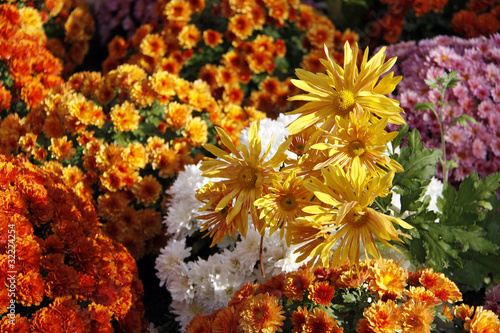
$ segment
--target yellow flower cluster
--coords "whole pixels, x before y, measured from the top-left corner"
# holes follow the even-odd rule
[[[357,272],[347,263],[331,269],[322,267],[313,270],[303,267],[296,271],[275,276],[263,284],[247,283],[236,292],[227,306],[209,315],[196,315],[186,327],[186,332],[290,332],[294,333],[307,332],[329,332],[333,333],[348,332],[364,333],[383,332],[408,332],[423,333],[430,332],[437,322],[459,325],[469,332],[497,332],[500,328],[500,321],[493,311],[464,304],[456,305],[451,308],[450,304],[462,301],[462,296],[456,285],[442,274],[429,269],[421,270],[414,273],[405,271],[393,260],[383,260],[382,265],[372,259],[361,263]]]
[[[252,216],[254,226],[263,235],[266,227],[270,227],[271,233],[281,228],[281,234],[289,244],[297,244],[298,262],[309,258],[311,264],[338,265],[349,259],[354,265],[358,265],[362,243],[366,257],[381,258],[375,239],[392,248],[391,241],[401,241],[400,236],[410,237],[396,229],[394,225],[409,229],[410,225],[398,218],[387,215],[373,208],[376,198],[389,194],[395,172],[403,171],[402,166],[387,155],[387,144],[398,134],[385,132],[386,123],[404,124],[398,102],[385,96],[393,90],[401,78],[390,73],[379,79],[394,64],[395,59],[385,60],[384,49],[368,60],[368,48],[358,66],[358,44],[351,48],[346,41],[344,52],[344,67],[332,61],[325,45],[326,60],[321,60],[328,72],[315,74],[301,69],[297,70],[298,79],[291,82],[308,93],[290,97],[307,103],[291,113],[300,116],[288,126],[290,135],[271,159],[266,160],[267,152],[263,153],[259,136],[259,123],[252,124],[249,133],[249,146],[235,146],[221,128],[217,130],[227,152],[208,144],[203,146],[219,159],[205,158],[200,167],[205,177],[223,179],[216,182],[210,182],[198,192],[197,198],[205,204],[200,210],[210,212],[201,218],[207,220],[203,227],[213,239],[213,244],[219,242],[226,235],[246,234],[248,214]],[[297,159],[287,158],[286,150],[297,153]]]

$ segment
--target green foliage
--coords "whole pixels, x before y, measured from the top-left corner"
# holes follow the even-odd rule
[[[405,221],[411,224],[414,228],[407,231],[413,238],[405,241],[407,248],[417,265],[424,265],[445,273],[451,279],[460,286],[462,291],[478,290],[491,280],[496,281],[500,280],[500,269],[497,264],[499,259],[497,252],[500,247],[500,230],[498,213],[500,205],[495,193],[500,184],[500,174],[493,174],[480,180],[477,174],[471,174],[464,179],[458,189],[445,182],[442,194],[438,199],[439,213],[429,210],[430,197],[424,196],[425,190],[435,173],[440,154],[439,150],[425,148],[417,131],[413,130],[407,137],[407,147],[401,147],[400,153],[392,156],[405,168],[404,172],[396,174],[393,183],[396,187],[395,192],[401,194],[401,205],[400,216],[406,216]]]
[[[407,141],[407,147],[401,149],[400,155],[396,154],[392,157],[397,160],[403,167],[405,171],[402,173],[396,173],[392,184],[397,187],[397,191],[401,196],[401,208],[402,212],[409,210],[416,210],[418,205],[417,201],[425,190],[436,171],[436,166],[442,153],[437,149],[425,149],[423,142],[420,142],[420,135],[417,130],[413,130],[409,135]]]

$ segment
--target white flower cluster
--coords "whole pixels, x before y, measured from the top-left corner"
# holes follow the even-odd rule
[[[302,263],[295,263],[297,256],[293,253],[296,247],[287,247],[285,240],[281,240],[279,231],[270,236],[268,230],[263,242],[263,263],[265,279],[258,268],[261,236],[253,227],[250,216],[249,227],[246,237],[227,237],[219,244],[217,253],[203,259],[199,257],[192,259],[191,256],[201,256],[201,253],[192,253],[192,248],[187,246],[186,239],[201,228],[200,222],[196,219],[201,204],[195,197],[195,193],[209,181],[200,174],[199,165],[187,166],[166,193],[171,196],[164,222],[171,237],[167,246],[162,249],[155,266],[161,286],[165,285],[172,297],[171,308],[183,331],[197,313],[207,314],[212,313],[226,305],[236,291],[247,282],[263,282],[272,276],[296,270],[300,267]],[[268,143],[271,142],[270,157],[274,154],[288,132],[285,127],[296,117],[281,115],[277,120],[265,119],[261,120],[259,135],[262,141],[263,151],[267,148]],[[248,146],[248,131],[243,131],[240,141]]]

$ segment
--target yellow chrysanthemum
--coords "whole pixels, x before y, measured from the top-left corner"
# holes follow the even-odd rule
[[[303,186],[303,178],[296,178],[296,171],[291,171],[285,179],[281,180],[273,180],[273,185],[267,190],[270,192],[263,197],[256,200],[254,204],[260,211],[260,218],[265,219],[267,227],[270,227],[270,234],[272,234],[279,228],[282,239],[287,225],[297,217],[306,215],[302,209],[310,204],[312,194]],[[291,239],[287,237],[287,244],[290,245]]]
[[[270,160],[264,161],[270,150],[270,144],[266,152],[261,155],[261,143],[258,133],[261,122],[253,122],[249,130],[249,148],[243,145],[235,146],[226,132],[217,126],[216,129],[222,143],[231,154],[208,143],[202,146],[219,159],[207,158],[203,160],[200,168],[203,177],[216,178],[223,178],[217,184],[226,186],[229,191],[216,206],[215,211],[220,211],[234,201],[233,208],[227,216],[227,221],[239,225],[238,231],[246,236],[248,213],[252,215],[255,228],[261,232],[264,226],[258,215],[257,210],[254,204],[255,200],[261,197],[264,186],[269,187],[278,172],[274,169],[281,165],[287,157],[285,153],[291,140],[285,141],[279,148],[276,154]]]
[[[352,112],[347,120],[336,115],[336,132],[325,134],[329,142],[313,144],[310,148],[321,150],[328,152],[328,157],[323,161],[315,166],[314,169],[319,169],[331,164],[337,164],[342,167],[349,169],[355,157],[358,156],[360,160],[369,172],[380,172],[384,173],[388,170],[399,172],[404,171],[403,167],[396,161],[391,159],[386,153],[388,143],[390,142],[397,136],[398,132],[387,133],[384,129],[387,124],[387,117],[370,123],[370,112],[364,111],[359,119]]]
[[[293,96],[288,100],[295,101],[303,101],[307,103],[288,114],[300,114],[300,117],[288,126],[289,134],[295,134],[308,127],[321,123],[324,130],[329,131],[334,127],[336,115],[347,119],[350,112],[354,112],[357,116],[361,115],[362,110],[366,110],[378,117],[387,117],[389,122],[400,125],[406,123],[400,114],[403,110],[399,106],[399,102],[384,96],[392,92],[403,77],[393,77],[393,73],[389,73],[379,80],[380,76],[388,71],[396,63],[396,58],[392,58],[384,63],[385,59],[384,48],[368,61],[368,48],[366,49],[359,70],[357,65],[358,46],[356,42],[351,49],[347,41],[344,46],[344,68],[333,62],[329,55],[328,49],[325,45],[325,50],[328,60],[322,59],[320,60],[327,70],[327,74],[319,73],[315,74],[302,69],[297,69],[296,74],[299,80],[292,80],[293,84],[308,93]]]
[[[381,256],[375,241],[375,237],[385,245],[394,248],[388,241],[401,241],[398,236],[408,236],[394,228],[393,223],[397,223],[404,228],[413,228],[408,224],[400,219],[383,214],[369,207],[378,196],[388,195],[394,175],[392,171],[382,176],[375,174],[368,174],[361,164],[359,157],[355,157],[351,169],[346,172],[340,166],[330,166],[322,170],[323,182],[312,176],[310,182],[306,182],[305,186],[324,204],[307,206],[303,211],[314,215],[298,218],[290,224],[289,229],[292,239],[292,244],[306,243],[296,250],[301,254],[297,260],[300,261],[305,259],[309,256],[315,259],[319,259],[325,267],[329,265],[332,248],[340,241],[331,261],[332,266],[342,263],[347,259],[356,266],[359,262],[360,248],[360,241],[364,244],[366,258],[369,254],[380,261]]]
[[[198,191],[195,196],[198,200],[204,204],[201,210],[210,212],[196,218],[202,222],[201,231],[203,232],[209,230],[203,237],[210,236],[212,239],[211,247],[222,241],[226,235],[231,236],[236,236],[238,230],[246,228],[246,225],[239,225],[226,220],[229,213],[233,208],[231,203],[228,203],[226,207],[216,211],[215,210],[218,204],[229,192],[225,185],[218,186],[213,182],[209,182]],[[241,220],[236,222],[242,222]]]

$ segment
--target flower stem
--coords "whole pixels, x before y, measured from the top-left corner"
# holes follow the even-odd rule
[[[259,252],[259,259],[260,263],[259,264],[261,272],[263,279],[265,276],[265,274],[263,264],[263,241],[264,237],[265,236],[261,235],[260,247]]]

